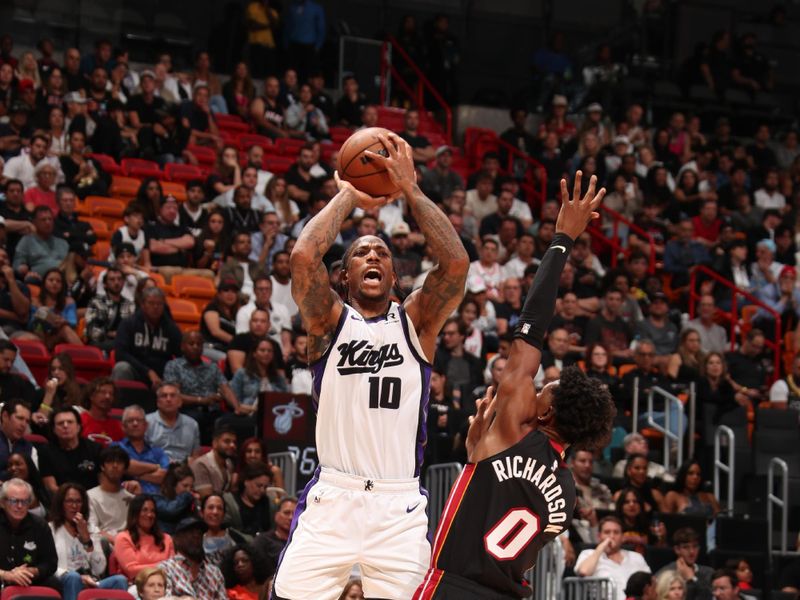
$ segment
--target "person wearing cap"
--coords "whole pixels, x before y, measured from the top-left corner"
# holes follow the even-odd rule
[[[210,442],[210,433],[216,420],[220,416],[222,402],[225,402],[230,410],[236,412],[239,403],[215,361],[207,362],[203,360],[204,346],[204,336],[198,331],[190,331],[183,334],[180,348],[181,355],[169,361],[164,368],[164,380],[179,384],[182,404],[181,412],[191,417],[200,424],[201,440],[204,444]]]
[[[435,162],[433,167],[424,171],[420,186],[423,191],[428,195],[433,197],[437,197],[443,200],[449,197],[455,189],[464,190],[464,181],[460,174],[455,171],[451,168],[453,152],[451,148],[445,144],[437,148],[435,152]]]
[[[114,347],[116,332],[122,320],[133,315],[136,309],[134,301],[123,294],[126,278],[125,274],[117,266],[112,266],[101,273],[97,280],[102,283],[102,294],[99,289],[97,293],[90,301],[85,312],[85,336],[89,344],[100,348],[106,352],[110,352]],[[130,252],[130,248],[119,248],[118,255]]]
[[[9,107],[8,112],[8,123],[0,123],[0,151],[4,160],[8,161],[18,156],[24,156],[24,153],[20,154],[22,147],[28,143],[33,133],[33,129],[30,123],[30,117],[31,107],[24,103],[18,100],[14,100]]]
[[[550,112],[548,116],[538,127],[537,138],[542,141],[548,132],[554,132],[558,137],[560,145],[564,145],[574,138],[577,132],[577,129],[574,123],[566,118],[568,107],[568,102],[567,97],[561,94],[555,94],[552,99]]]
[[[413,287],[414,281],[421,273],[421,266],[422,260],[419,254],[411,250],[410,227],[402,220],[391,228],[391,245],[393,257],[393,262],[399,288],[406,294],[411,292]]]
[[[777,247],[773,239],[765,238],[757,242],[755,252],[756,261],[750,265],[751,285],[756,293],[761,289],[777,281],[782,271],[784,265],[775,260],[775,256]]]
[[[665,366],[669,358],[677,349],[679,332],[677,327],[668,317],[670,308],[668,298],[663,292],[657,292],[651,295],[646,318],[636,324],[637,337],[650,340],[654,343],[657,355],[656,362],[659,366]]]
[[[419,133],[420,113],[417,109],[412,108],[405,111],[404,119],[404,126],[402,131],[397,134],[411,146],[415,165],[424,167],[435,155],[435,150],[428,138]]]
[[[140,93],[131,96],[126,106],[128,119],[131,127],[137,131],[141,151],[153,155],[157,154],[155,136],[167,137],[168,133],[160,123],[158,112],[166,110],[167,104],[165,100],[155,94],[155,75],[153,71],[148,69],[143,71],[140,76]]]
[[[43,133],[36,133],[31,138],[30,147],[28,151],[8,159],[3,170],[3,176],[7,178],[20,179],[26,191],[37,184],[35,169],[41,163],[50,164],[55,170],[55,183],[60,183],[65,180],[57,157],[48,157],[47,152],[49,145],[49,141]],[[0,130],[0,139],[4,135]]]
[[[800,290],[797,286],[797,271],[794,266],[784,265],[781,269],[778,279],[759,288],[755,291],[755,296],[769,307],[781,315],[784,326],[796,323],[800,317]],[[753,320],[758,323],[760,327],[766,331],[774,331],[775,317],[762,307],[758,311]]]
[[[183,596],[198,600],[224,600],[228,598],[221,570],[207,560],[203,544],[203,535],[207,527],[201,519],[193,516],[185,518],[178,523],[172,537],[176,554],[159,565],[166,575],[167,588],[167,596]]]

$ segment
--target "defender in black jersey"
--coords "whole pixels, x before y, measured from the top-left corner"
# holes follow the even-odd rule
[[[560,380],[549,384],[537,395],[532,381],[540,365],[543,339],[554,311],[559,279],[574,242],[591,219],[600,217],[597,211],[606,189],[595,194],[596,179],[593,175],[587,192],[581,199],[581,171],[576,174],[573,199],[569,198],[565,179],[561,183],[562,205],[556,225],[556,234],[540,265],[522,311],[512,347],[495,396],[490,391],[478,404],[478,410],[470,425],[467,441],[469,462],[452,488],[434,540],[431,567],[412,600],[508,600],[532,595],[522,574],[534,565],[539,549],[569,527],[576,498],[574,481],[564,462],[565,449],[572,444],[589,450],[602,445],[609,438],[615,410],[609,393],[574,366],[563,371]]]

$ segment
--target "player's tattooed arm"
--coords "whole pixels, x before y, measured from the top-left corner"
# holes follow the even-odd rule
[[[427,275],[422,288],[412,293],[405,302],[405,307],[418,333],[421,345],[428,358],[432,359],[438,334],[444,322],[460,302],[463,296],[469,264],[468,256],[455,230],[447,217],[421,190],[417,184],[412,150],[408,143],[395,134],[378,135],[387,152],[388,158],[372,152],[372,157],[384,166],[393,182],[398,186],[438,263]]]
[[[291,255],[291,271],[292,295],[298,307],[304,327],[308,333],[308,359],[313,362],[322,356],[330,343],[342,310],[342,303],[337,293],[330,288],[327,270],[321,260],[333,244],[338,234],[342,223],[358,204],[358,197],[345,187],[314,217],[303,228]]]

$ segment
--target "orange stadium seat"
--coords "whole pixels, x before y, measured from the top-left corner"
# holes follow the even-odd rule
[[[112,176],[112,183],[110,187],[109,192],[113,197],[125,199],[131,199],[136,197],[139,188],[141,184],[140,180],[135,178],[117,175]]]
[[[101,219],[92,217],[82,217],[78,220],[90,224],[96,235],[98,240],[109,241],[111,237],[112,233],[109,228],[107,222]]]
[[[189,275],[176,275],[172,277],[171,282],[175,295],[179,298],[188,299],[192,301],[201,313],[211,299],[215,298],[216,292],[216,288],[213,282],[209,279],[204,277]]]
[[[93,217],[109,217],[113,219],[103,219],[108,222],[114,219],[121,219],[127,204],[124,200],[99,196],[88,196],[85,200],[89,211],[89,215]]]
[[[98,240],[92,247],[92,256],[96,259],[102,261],[107,261],[109,257],[111,252],[110,241]]]
[[[182,332],[197,330],[199,327],[201,317],[201,313],[195,303],[187,299],[168,297],[167,302],[173,318],[178,325]]]
[[[164,195],[172,195],[178,202],[182,203],[186,201],[186,188],[184,184],[175,182],[165,181],[160,181]]]

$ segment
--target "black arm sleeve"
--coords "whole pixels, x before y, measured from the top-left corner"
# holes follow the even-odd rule
[[[514,338],[519,338],[538,349],[542,350],[544,337],[554,313],[557,295],[561,274],[570,254],[574,241],[567,235],[559,232],[554,238],[544,256],[535,275],[533,283],[524,303],[514,334]]]

